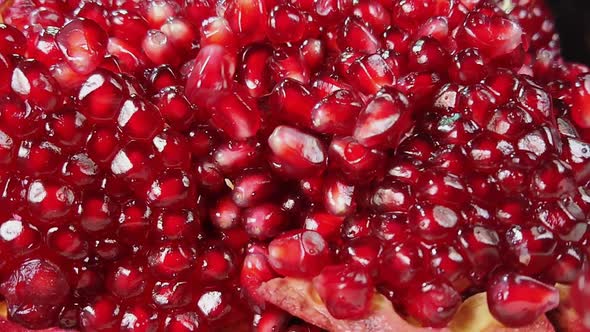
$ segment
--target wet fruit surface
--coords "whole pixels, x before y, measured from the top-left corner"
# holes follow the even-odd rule
[[[590,214],[590,69],[562,59],[551,13],[541,1],[448,0],[270,1],[227,0],[79,1],[16,0],[4,10],[0,33],[0,295],[7,306],[8,319],[32,330],[56,327],[85,331],[221,331],[225,329],[290,332],[353,328],[341,322],[366,328],[376,322],[418,330],[400,317],[420,327],[444,328],[454,324],[469,296],[484,292],[492,319],[508,327],[537,326],[560,301],[554,283],[572,284],[572,304],[582,318],[588,317]],[[260,285],[278,277],[297,278],[307,289],[304,298],[289,298],[288,292],[259,292]],[[291,306],[298,303],[313,303],[310,311]]]

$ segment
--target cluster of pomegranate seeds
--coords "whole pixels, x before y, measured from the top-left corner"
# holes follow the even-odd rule
[[[527,326],[560,302],[554,283],[574,284],[575,306],[587,319],[590,275],[580,273],[588,255],[590,199],[590,72],[585,66],[564,61],[548,8],[536,0],[224,0],[94,0],[17,0],[4,10],[0,34],[0,291],[8,306],[9,318],[27,328],[65,327],[85,331],[217,331],[251,324],[259,331],[311,332],[320,330],[266,303],[257,291],[260,284],[279,276],[308,279],[334,319],[360,319],[369,315],[375,291],[387,296],[401,313],[423,326],[446,327],[465,297],[486,290],[491,313],[505,326]]]

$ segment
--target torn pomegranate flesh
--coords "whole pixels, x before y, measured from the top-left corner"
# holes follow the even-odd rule
[[[381,291],[404,314],[421,326],[446,327],[464,299],[476,292],[486,292],[491,314],[505,326],[526,326],[559,304],[554,282],[573,284],[573,306],[587,319],[590,283],[588,265],[590,152],[590,69],[562,59],[551,13],[542,1],[463,0],[337,1],[204,0],[102,1],[97,2],[17,0],[2,13],[5,24],[0,24],[0,294],[7,305],[9,319],[27,328],[59,327],[87,331],[219,331],[224,328],[250,325],[260,331],[312,332],[318,329],[265,302],[257,290],[260,284],[279,276],[307,279],[333,318],[353,321],[371,315],[373,298]]]

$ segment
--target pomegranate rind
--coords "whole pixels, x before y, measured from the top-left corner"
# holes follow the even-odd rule
[[[422,332],[426,331],[451,332],[451,329],[426,329],[411,325],[396,313],[391,303],[383,295],[376,295],[373,300],[371,315],[366,318],[358,320],[340,320],[333,317],[329,314],[327,309],[313,289],[312,285],[309,281],[291,278],[275,278],[259,286],[259,294],[267,301],[297,317],[328,331],[351,332]]]
[[[560,293],[560,306],[555,310],[548,313],[548,317],[551,319],[556,331],[567,332],[588,332],[588,330],[584,328],[582,320],[573,307],[570,301],[570,286],[560,285],[556,286]]]
[[[390,301],[380,294],[374,296],[371,313],[367,318],[356,320],[340,320],[332,317],[309,281],[292,278],[276,278],[262,284],[258,290],[259,295],[267,301],[291,314],[323,329],[336,332],[475,332],[555,332],[553,325],[546,316],[542,316],[532,324],[525,327],[515,328],[507,328],[493,318],[488,308],[485,293],[476,294],[465,301],[461,306],[448,328],[441,329],[417,327],[408,322],[395,311]]]

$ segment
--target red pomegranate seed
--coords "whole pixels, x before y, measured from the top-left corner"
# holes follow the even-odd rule
[[[23,256],[28,254],[38,248],[39,248],[41,237],[40,233],[36,227],[23,220],[19,220],[20,217],[14,216],[16,217],[5,220],[0,225],[0,238],[3,245],[11,254],[18,256]]]
[[[425,326],[434,327],[445,327],[458,309],[461,302],[461,298],[458,292],[445,282],[437,281],[424,283],[415,289],[410,290],[407,296],[410,300],[407,302],[406,309],[411,317],[416,319]]]
[[[167,20],[160,28],[160,29],[167,37],[174,47],[180,51],[190,51],[193,46],[193,42],[196,38],[197,34],[196,29],[191,22],[186,19],[182,17],[174,17]]]
[[[178,56],[178,50],[174,46],[165,33],[159,30],[152,29],[147,31],[147,33],[142,43],[142,49],[148,58],[156,65],[169,64],[173,66],[178,66],[180,59]]]
[[[394,90],[384,89],[378,92],[372,100],[370,100],[360,114],[355,125],[353,137],[360,143],[368,147],[373,147],[385,144],[396,146],[404,135],[408,132],[411,127],[411,112],[409,108],[408,101],[404,95]]]
[[[275,128],[273,132],[268,139],[268,144],[273,153],[271,166],[279,172],[291,175],[316,175],[322,172],[325,167],[327,156],[325,148],[320,140],[313,136],[300,131],[296,128],[285,126],[280,126]]]
[[[317,211],[310,211],[306,217],[303,223],[303,228],[305,229],[314,231],[318,233],[326,239],[333,239],[338,235],[338,231],[344,220],[344,217],[335,215],[319,210]]]
[[[320,274],[313,279],[313,286],[326,305],[327,309],[332,316],[338,319],[357,319],[365,317],[370,312],[370,306],[374,291],[371,278],[368,274],[362,267],[355,265],[336,265],[324,268]]]
[[[206,104],[209,99],[221,90],[227,89],[231,84],[231,79],[235,72],[235,58],[221,46],[217,45],[207,45],[200,50],[195,61],[194,67],[189,76],[185,87],[185,91],[189,100],[199,105]]]
[[[238,41],[236,36],[230,27],[229,24],[225,18],[217,16],[212,16],[203,21],[200,27],[200,45],[205,46],[213,44],[225,47],[227,49],[233,51],[237,46]]]
[[[91,20],[81,19],[75,19],[66,24],[57,34],[55,38],[57,44],[68,63],[75,72],[82,74],[88,74],[98,67],[107,50],[107,42],[108,38],[104,30],[98,24]]]
[[[285,233],[275,238],[270,242],[268,258],[270,264],[274,270],[283,275],[297,277],[310,277],[318,274],[324,266],[328,264],[330,260],[330,256],[326,242],[318,232],[305,230]]]
[[[116,300],[110,297],[100,297],[91,303],[81,308],[80,317],[80,326],[87,329],[105,330],[118,328],[120,323],[122,310]]]
[[[47,69],[41,63],[34,60],[26,60],[18,63],[13,72],[10,84],[13,91],[21,98],[32,106],[37,107],[43,111],[52,112],[61,106],[62,101],[60,88]]]
[[[559,303],[559,294],[556,289],[531,278],[513,273],[498,273],[492,279],[487,291],[487,297],[488,305],[493,316],[505,325],[515,327],[524,326],[531,323],[544,313],[557,307]]]
[[[238,35],[239,41],[242,44],[257,42],[264,39],[265,35],[267,17],[268,15],[265,1],[259,0],[238,0],[228,2],[228,5],[223,15],[227,20],[232,31],[233,31]]]
[[[295,7],[288,5],[277,5],[270,10],[268,16],[267,37],[276,43],[293,43],[301,40],[305,34],[306,30],[306,23],[304,15]]]

